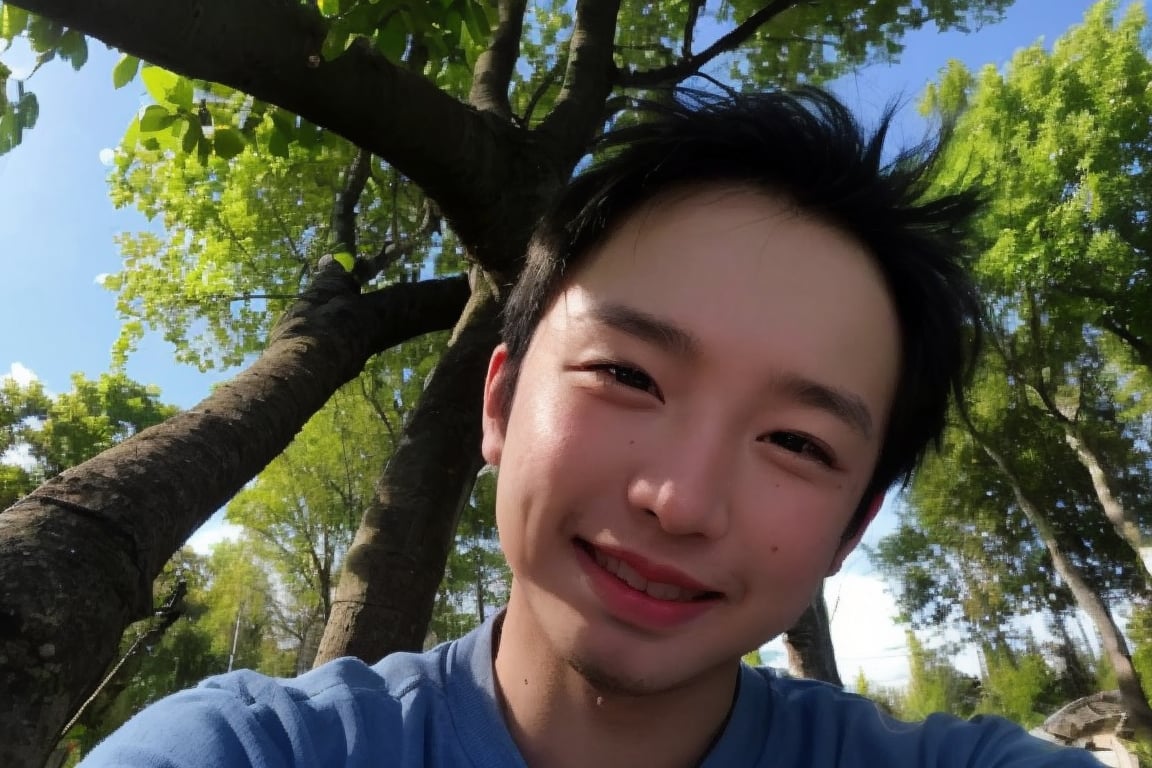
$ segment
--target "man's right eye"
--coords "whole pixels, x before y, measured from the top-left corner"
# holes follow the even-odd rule
[[[592,370],[609,377],[616,383],[626,387],[646,392],[653,395],[663,402],[663,396],[655,382],[650,376],[640,369],[617,363],[603,363],[591,367]]]

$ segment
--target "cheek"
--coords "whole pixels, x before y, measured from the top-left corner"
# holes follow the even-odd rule
[[[587,484],[580,481],[588,475],[585,458],[589,453],[586,435],[579,431],[583,420],[564,401],[545,392],[542,397],[517,401],[509,420],[496,494],[496,517],[502,545],[514,571],[517,564],[543,550],[542,539],[562,531],[564,510],[572,507],[571,500]]]
[[[772,495],[761,494],[750,496],[754,503],[744,506],[741,515],[743,524],[733,540],[741,549],[742,558],[763,581],[769,581],[779,586],[794,585],[798,590],[825,576],[839,548],[843,532],[851,516],[843,499],[829,499],[824,494],[783,488],[775,488]]]

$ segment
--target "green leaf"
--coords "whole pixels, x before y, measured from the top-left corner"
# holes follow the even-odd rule
[[[4,2],[0,8],[0,38],[10,40],[23,32],[27,27],[29,15],[27,11],[16,7]]]
[[[141,63],[139,58],[124,53],[113,69],[113,86],[118,89],[123,87],[133,80],[137,74]]]
[[[26,92],[17,105],[16,109],[20,119],[20,124],[23,129],[30,129],[34,127],[37,121],[39,110],[37,98],[34,93]]]
[[[398,18],[394,17],[383,27],[379,29],[374,37],[375,47],[386,57],[395,62],[400,60],[407,46],[407,31],[400,22]]]
[[[56,22],[41,16],[32,16],[29,21],[28,28],[28,39],[34,52],[41,55],[37,60],[44,61],[49,59],[55,54],[55,50],[64,32],[63,27]]]
[[[314,124],[307,121],[302,120],[296,134],[298,142],[303,146],[310,149],[318,146],[322,137],[321,129]]]
[[[296,135],[296,116],[282,109],[276,109],[271,115],[274,127],[283,134],[289,140]]]
[[[459,11],[472,42],[477,45],[482,45],[487,42],[490,35],[490,30],[488,20],[482,9],[478,8],[476,4],[467,0],[462,0],[459,7]]]
[[[19,144],[21,137],[21,129],[17,117],[12,111],[0,113],[0,154],[6,153]]]
[[[183,136],[182,143],[182,148],[185,153],[190,154],[194,151],[203,137],[203,133],[202,128],[197,118],[193,117],[186,118],[187,127]]]
[[[213,147],[216,154],[225,159],[230,159],[240,154],[245,149],[245,140],[239,132],[229,127],[219,127],[215,129],[213,140]]]
[[[194,94],[191,81],[185,78],[180,77],[172,89],[168,91],[168,98],[169,102],[185,110],[192,110]]]
[[[58,45],[58,50],[61,57],[69,62],[74,70],[78,71],[88,60],[88,50],[87,41],[83,34],[75,30],[71,30],[64,34]]]
[[[341,55],[347,48],[353,36],[341,24],[333,24],[330,28],[322,45],[321,50],[321,55],[325,61],[330,61]]]
[[[180,77],[176,74],[154,65],[145,65],[139,73],[150,96],[158,103],[169,102],[169,92],[176,87]]]
[[[268,144],[269,151],[274,157],[289,158],[289,140],[276,125],[271,132]]]
[[[352,272],[355,266],[355,260],[351,253],[346,251],[343,251],[333,254],[333,259],[343,267],[346,272]]]
[[[176,118],[176,115],[170,112],[166,107],[159,105],[150,105],[144,109],[144,113],[140,119],[140,131],[147,133],[156,132],[164,129],[170,127]]]

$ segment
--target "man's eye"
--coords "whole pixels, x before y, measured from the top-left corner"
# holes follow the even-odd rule
[[[620,364],[608,363],[593,367],[599,372],[610,377],[617,383],[627,387],[647,392],[662,399],[660,391],[653,379],[641,370]]]
[[[833,466],[833,461],[828,452],[810,438],[800,434],[789,432],[774,432],[769,435],[769,442],[779,446],[786,450],[816,461],[828,466]]]

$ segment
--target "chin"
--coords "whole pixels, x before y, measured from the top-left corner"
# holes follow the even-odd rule
[[[567,660],[569,665],[596,693],[616,697],[640,697],[661,692],[665,688],[658,681],[618,669],[613,669],[607,664],[602,664],[582,658],[574,657]]]

